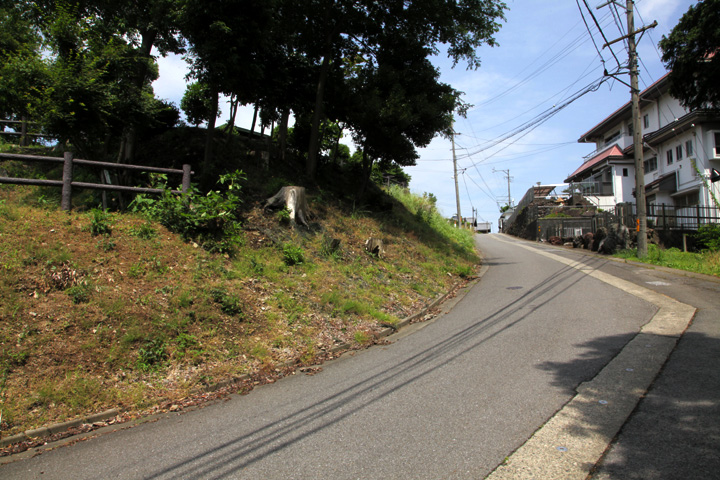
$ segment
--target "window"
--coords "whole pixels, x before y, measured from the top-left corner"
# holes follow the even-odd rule
[[[649,129],[649,116],[647,113],[643,118],[643,127],[647,129],[648,127]]]
[[[633,124],[631,123],[630,122],[627,126],[628,135],[632,137],[634,135]]]
[[[624,177],[628,177],[629,175],[628,168],[623,168],[622,172],[622,176]]]
[[[714,135],[714,149],[715,157],[718,158],[720,157],[720,132],[715,132]]]
[[[605,138],[605,144],[606,146],[611,144],[614,141],[619,138],[621,134],[619,130],[618,131],[609,136]]]
[[[644,167],[645,173],[653,172],[653,171],[657,170],[657,157],[652,157],[651,159],[644,161]]]
[[[666,151],[666,155],[667,165],[671,165],[673,162],[673,152],[671,148],[670,150]]]
[[[689,140],[685,142],[685,152],[688,157],[692,156],[693,154],[693,145],[692,140]]]
[[[676,197],[674,201],[675,201],[675,206],[679,207],[694,206],[699,204],[699,192],[691,192],[685,195]]]
[[[678,145],[677,147],[676,145],[676,158],[678,161],[682,159],[683,157],[683,149],[682,145]]]

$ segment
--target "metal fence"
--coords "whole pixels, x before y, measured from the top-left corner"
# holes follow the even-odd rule
[[[622,224],[631,229],[635,229],[637,225],[637,218],[636,205],[629,203],[617,204],[613,211],[598,212],[591,216],[583,217],[538,217],[538,209],[533,205],[528,205],[526,213],[525,227],[521,232],[516,229],[513,233],[528,239],[539,240],[548,240],[552,237],[559,237],[566,240],[589,233],[595,233],[600,228],[610,229],[614,225]],[[678,207],[662,204],[649,204],[647,210],[648,227],[657,231],[676,232],[685,232],[696,231],[700,226],[709,224],[720,223],[720,212],[717,208],[697,206]]]
[[[714,207],[706,207],[697,205],[693,206],[678,207],[664,204],[649,204],[647,208],[647,217],[648,227],[660,230],[697,230],[700,226],[717,223],[720,223],[720,211]],[[616,205],[616,213],[627,227],[635,226],[637,221],[636,205],[628,203]]]

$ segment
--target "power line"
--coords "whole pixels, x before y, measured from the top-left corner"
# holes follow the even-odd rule
[[[496,94],[491,98],[474,106],[469,110],[474,110],[492,103],[503,98],[508,95],[560,61],[570,53],[581,47],[587,40],[580,41],[586,35],[583,33],[575,37],[568,43],[561,48],[558,52],[554,54],[546,61],[519,81],[501,92]],[[569,30],[557,41],[544,52],[547,53],[573,30],[577,24]],[[519,75],[526,70],[538,60],[535,60],[517,74]],[[594,41],[591,31],[588,30],[590,39]],[[542,58],[543,53],[538,58]],[[607,15],[602,20],[606,19]]]
[[[479,146],[477,150],[460,158],[469,158],[499,145],[514,137],[521,135],[515,140],[494,153],[496,154],[507,148],[558,113],[572,103],[586,94],[597,90],[607,79],[607,77],[603,77],[582,88],[560,105],[551,107],[527,122],[486,144],[486,146]]]
[[[595,24],[598,30],[606,44],[609,43],[593,12],[587,4],[587,0],[583,0],[583,2]],[[619,60],[611,47],[608,47],[612,55],[615,59],[617,63],[619,69],[621,69],[621,64]]]

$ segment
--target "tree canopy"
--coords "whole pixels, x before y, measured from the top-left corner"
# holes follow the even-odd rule
[[[689,109],[700,109],[705,108],[720,109],[720,54],[720,0],[704,0],[690,7],[667,37],[663,36],[659,44],[663,52],[662,59],[669,71],[670,93]]]
[[[50,132],[89,154],[117,149],[116,158],[121,161],[132,159],[137,129],[147,125],[168,106],[155,99],[151,85],[158,73],[153,53],[185,53],[193,81],[182,105],[192,123],[209,122],[205,166],[210,167],[213,131],[219,93],[230,96],[235,104],[254,104],[264,124],[277,121],[286,125],[290,111],[307,125],[305,149],[306,175],[313,180],[318,167],[318,155],[336,152],[339,133],[327,125],[344,125],[361,147],[368,177],[374,162],[414,165],[418,148],[427,145],[435,135],[449,132],[454,112],[461,106],[460,93],[441,81],[429,58],[443,49],[455,64],[465,62],[470,69],[479,67],[478,46],[493,45],[506,5],[500,0],[244,0],[242,7],[226,0],[20,0],[0,0],[0,9],[5,13],[0,34],[0,54],[3,58],[0,98],[15,115],[32,109]],[[106,141],[115,138],[112,148]],[[279,138],[286,138],[282,127]]]

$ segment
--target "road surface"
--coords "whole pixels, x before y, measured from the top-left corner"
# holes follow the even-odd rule
[[[545,248],[499,235],[478,235],[477,240],[484,257],[484,274],[457,300],[444,305],[445,312],[427,323],[411,325],[389,339],[393,342],[330,361],[314,376],[299,374],[191,412],[168,414],[159,420],[54,449],[0,466],[0,477],[7,479],[33,478],[52,479],[162,479],[179,478],[306,479],[311,478],[360,479],[414,478],[419,479],[485,478],[525,443],[573,400],[581,383],[593,380],[659,312],[659,305],[578,267],[576,260],[558,261],[564,253],[547,255]]]

